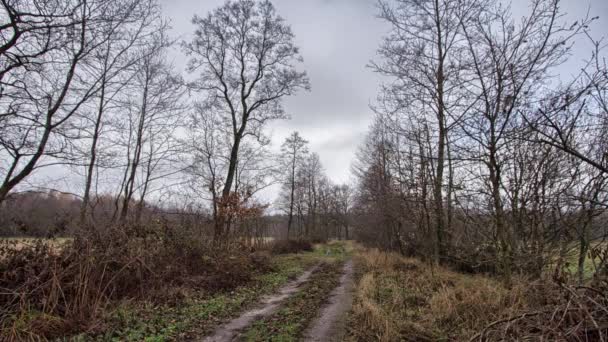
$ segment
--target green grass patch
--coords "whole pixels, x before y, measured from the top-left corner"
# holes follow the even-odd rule
[[[600,256],[592,257],[590,251],[594,249],[608,249],[608,242],[604,241],[596,241],[591,243],[588,253],[586,255],[583,268],[583,277],[585,281],[591,279],[597,270],[596,266],[602,263]],[[568,247],[565,256],[565,260],[564,268],[574,279],[578,273],[578,269],[579,247],[578,243],[571,243]],[[552,261],[548,263],[546,267],[549,272],[553,271],[558,263],[558,251],[556,251]]]
[[[332,241],[326,244],[319,244],[314,246],[313,254],[321,260],[327,259],[331,260],[340,261],[344,261],[352,255],[353,249],[352,243],[348,241]]]

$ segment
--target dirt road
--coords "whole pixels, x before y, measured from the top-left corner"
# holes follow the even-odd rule
[[[353,276],[353,264],[350,260],[345,262],[339,284],[330,294],[327,300],[327,304],[320,309],[317,317],[304,333],[302,339],[306,341],[339,341],[345,332],[346,316],[352,304]],[[205,342],[222,342],[237,341],[242,339],[241,333],[247,330],[254,322],[270,316],[279,310],[286,300],[297,293],[319,267],[318,265],[304,272],[301,276],[282,287],[275,295],[264,297],[256,308],[243,313],[238,317],[217,328],[213,334],[202,340]]]
[[[346,316],[352,305],[352,295],[354,284],[353,275],[354,269],[352,260],[345,262],[343,274],[340,280],[340,284],[331,294],[325,307],[321,309],[319,316],[311,325],[304,335],[304,341],[321,341],[325,342],[334,341],[342,341],[346,327]]]
[[[282,302],[298,291],[299,287],[306,282],[319,266],[315,266],[281,288],[277,294],[263,298],[260,304],[257,308],[253,309],[242,314],[238,317],[227,323],[219,327],[214,333],[203,340],[205,342],[225,342],[237,340],[240,333],[247,327],[256,320],[270,315],[276,311],[280,306]]]

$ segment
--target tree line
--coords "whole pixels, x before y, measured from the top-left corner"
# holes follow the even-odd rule
[[[268,205],[258,201],[254,195],[276,183],[291,183],[288,230],[293,227],[299,231],[286,236],[322,236],[320,228],[338,220],[345,231],[349,188],[330,185],[322,170],[318,155],[296,150],[287,175],[280,172],[288,157],[285,149],[280,156],[272,152],[265,128],[269,122],[288,118],[281,100],[310,88],[309,79],[301,68],[302,58],[291,29],[269,1],[229,1],[204,16],[193,16],[194,35],[190,41],[177,41],[169,36],[170,27],[156,0],[72,0],[66,1],[8,0],[1,4],[0,98],[0,207],[6,215],[3,224],[13,232],[26,226],[27,214],[34,204],[47,203],[50,208],[65,208],[54,217],[44,213],[48,227],[69,219],[77,227],[132,224],[140,225],[165,212],[201,218],[202,224],[213,226],[213,239],[219,241],[241,233],[243,222],[263,216]],[[70,171],[64,187],[56,189],[35,175],[51,174],[58,168]],[[187,59],[186,74],[176,68],[173,62],[176,49]],[[22,194],[33,190],[44,194]],[[29,205],[20,209],[18,203]],[[75,216],[73,206],[79,207]]]
[[[330,238],[340,238],[349,239],[349,232],[353,193],[352,188],[347,184],[333,184],[325,174],[318,153],[309,153],[308,142],[295,131],[285,141],[282,146],[281,162],[284,172],[282,188],[278,201],[278,206],[287,217],[287,238],[294,237],[318,240],[326,240]]]
[[[606,106],[608,77],[602,39],[593,39],[592,28],[599,17],[585,17],[573,22],[568,21],[559,0],[533,0],[528,3],[527,13],[519,18],[504,4],[481,0],[382,1],[378,2],[379,15],[391,28],[378,49],[378,57],[368,66],[386,79],[374,107],[375,116],[366,141],[360,148],[353,169],[359,179],[355,207],[362,223],[361,234],[383,246],[409,254],[417,254],[435,263],[452,263],[473,271],[490,271],[502,274],[508,282],[514,273],[522,272],[539,275],[558,263],[567,263],[569,252],[575,252],[578,278],[582,282],[586,259],[591,258],[597,271],[606,269],[606,215],[608,204],[608,111]],[[565,65],[579,63],[576,53],[587,48],[589,52],[575,70]]]

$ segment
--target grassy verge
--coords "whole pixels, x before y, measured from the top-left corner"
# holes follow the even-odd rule
[[[578,265],[579,249],[578,245],[574,244],[569,248],[566,258],[567,263],[566,267],[568,271],[573,277],[577,274],[578,270]],[[596,265],[599,265],[601,263],[601,259],[599,255],[592,257],[589,252],[586,254],[583,270],[584,279],[587,280],[591,278],[595,274],[596,270]],[[591,243],[589,250],[598,249],[608,249],[608,242],[602,241],[597,241]]]
[[[510,289],[505,288],[499,281],[482,276],[475,276],[456,273],[440,267],[431,268],[418,260],[404,258],[398,255],[383,253],[376,250],[361,250],[356,253],[355,260],[357,280],[353,309],[349,318],[348,341],[459,341],[466,340],[488,324],[500,318],[507,317],[514,312],[526,308],[527,303],[523,302],[522,288],[516,286]]]
[[[332,290],[338,285],[341,272],[342,263],[338,260],[331,260],[323,263],[320,267],[298,293],[288,299],[282,308],[274,314],[262,320],[256,321],[253,325],[243,336],[246,341],[296,341],[302,333],[317,314],[317,312]]]

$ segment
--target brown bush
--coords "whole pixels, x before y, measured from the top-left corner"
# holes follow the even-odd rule
[[[274,242],[271,248],[272,254],[283,254],[298,253],[308,251],[313,251],[313,246],[311,242],[306,240],[280,240]]]
[[[81,234],[59,250],[41,240],[31,246],[17,247],[10,242],[4,243],[0,249],[0,340],[19,340],[45,338],[51,339],[81,332],[94,332],[104,329],[104,314],[112,304],[124,299],[152,299],[156,301],[175,299],[175,289],[183,287],[210,292],[230,290],[250,280],[254,272],[268,267],[267,260],[254,259],[247,249],[228,244],[216,249],[203,241],[203,237],[180,230],[163,227],[114,227]]]

